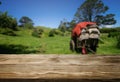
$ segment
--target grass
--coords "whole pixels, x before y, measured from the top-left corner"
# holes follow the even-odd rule
[[[21,29],[20,31],[16,32],[18,36],[9,36],[0,34],[0,53],[13,53],[17,54],[26,53],[26,54],[31,53],[37,53],[52,54],[68,54],[72,52],[70,51],[69,50],[69,38],[71,37],[63,37],[61,36],[57,37],[59,36],[52,37],[48,37],[45,33],[45,37],[39,38],[38,38],[31,36],[32,32],[32,30],[26,29]],[[48,32],[46,29],[45,32]]]
[[[47,34],[48,33],[50,29],[45,29],[45,33],[46,32],[44,37],[40,38],[33,37],[31,34],[32,34],[32,30],[26,29],[21,29],[21,30],[16,32],[16,34],[19,36],[9,36],[0,34],[0,53],[3,54],[30,54],[35,53],[40,54],[38,53],[47,54],[78,54],[74,52],[71,52],[69,49],[70,34],[69,36],[62,36],[48,37]],[[107,54],[113,55],[120,54],[120,50],[116,48],[116,39],[114,38],[108,38],[106,34],[102,34],[101,37],[101,38],[103,42],[102,44],[100,41],[99,47],[97,51],[98,54],[105,55],[109,55]]]
[[[102,54],[102,55],[105,54],[113,55],[120,54],[120,49],[119,49],[116,47],[117,43],[117,41],[115,37],[108,38],[106,34],[102,34],[101,37],[101,38],[104,42],[105,43],[100,43],[99,46],[97,53]]]

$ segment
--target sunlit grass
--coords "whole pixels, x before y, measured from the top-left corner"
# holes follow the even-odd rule
[[[11,45],[9,46],[14,45],[16,48],[16,45],[19,45],[23,46],[23,50],[24,49],[26,50],[22,52],[22,51],[20,52],[19,49],[17,53],[30,53],[30,54],[33,53],[33,54],[35,53],[40,54],[38,53],[47,54],[78,54],[74,52],[71,52],[69,49],[70,34],[69,36],[62,36],[48,37],[47,35],[41,38],[34,37],[30,34],[32,34],[32,30],[28,30],[28,29],[26,30],[22,29],[21,31],[16,32],[18,36],[9,36],[0,34],[0,45]],[[116,43],[116,38],[109,38],[108,39],[107,34],[102,34],[101,36],[102,44],[100,41],[99,46],[99,48],[97,50],[97,54],[104,55],[110,55],[108,54],[113,55],[120,54],[120,50],[118,48],[117,50]],[[13,50],[14,52],[12,53],[15,53],[15,50]],[[17,46],[18,49],[20,47]],[[11,46],[10,48],[12,48]],[[6,47],[5,49],[7,49]]]
[[[103,34],[102,33],[101,38],[104,43],[99,43],[99,47],[97,53],[100,54],[106,54],[113,55],[120,54],[120,49],[119,49],[116,47],[117,43],[117,41],[115,37],[108,38],[107,35],[108,34]]]

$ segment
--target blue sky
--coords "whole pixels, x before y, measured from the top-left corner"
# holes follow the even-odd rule
[[[0,0],[1,1],[2,1],[2,5],[0,5],[0,11],[4,12],[7,11],[8,11],[8,14],[14,17],[18,20],[23,16],[27,16],[32,19],[36,27],[37,26],[45,26],[55,28],[57,28],[60,23],[61,20],[66,19],[67,21],[71,21],[73,19],[74,15],[77,10],[77,9],[85,0]],[[115,19],[117,20],[117,24],[116,22],[115,26],[120,26],[119,23],[120,25],[120,0],[103,0],[103,1],[105,4],[106,5],[110,8],[106,14],[108,13],[112,13],[116,14]]]

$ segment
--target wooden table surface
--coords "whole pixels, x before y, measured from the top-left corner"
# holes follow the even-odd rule
[[[19,55],[9,55],[1,54],[0,57],[0,79],[2,79],[0,82],[2,82],[4,78],[5,79],[90,79],[88,80],[96,79],[94,80],[100,79],[115,80],[120,81],[120,56],[106,56],[88,55],[43,55],[35,54],[27,55],[23,54]],[[53,82],[52,80],[51,82]]]

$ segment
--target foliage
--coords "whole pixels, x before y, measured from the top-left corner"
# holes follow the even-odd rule
[[[108,35],[108,37],[118,37],[120,34],[120,32],[110,32]]]
[[[45,31],[41,28],[35,28],[32,33],[33,34],[31,35],[36,37],[41,38],[44,32]]]
[[[17,24],[17,20],[16,19],[11,17],[10,15],[9,17],[7,12],[4,13],[0,13],[0,27],[3,28],[9,28],[15,30],[16,30]]]
[[[68,23],[66,19],[63,19],[60,23],[59,27],[57,28],[62,32],[63,32],[67,31],[70,26],[69,21]]]
[[[119,48],[120,50],[120,33],[117,37],[117,48]]]
[[[76,21],[74,20],[73,20],[70,22],[69,22],[65,19],[61,21],[59,27],[58,28],[62,33],[63,31],[63,36],[66,31],[67,31],[71,32],[75,25],[76,25]]]
[[[85,0],[85,1],[78,9],[75,15],[75,19],[77,22],[88,21],[93,21],[98,23],[99,24],[109,24],[109,25],[117,23],[116,22],[116,20],[114,18],[115,15],[113,14],[108,14],[105,16],[101,15],[104,13],[109,9],[107,5],[106,7],[103,2],[101,1],[103,0]]]
[[[0,28],[0,34],[2,34],[12,36],[17,36],[17,35],[12,29],[6,28]]]
[[[64,22],[63,25],[60,25],[59,28],[61,32],[65,32],[66,31],[66,27]]]
[[[12,53],[16,54],[20,54],[24,53],[27,54],[32,52],[30,51],[25,50],[29,47],[25,46],[19,45],[10,44],[12,45],[8,44],[1,44],[0,47],[0,53],[3,54],[14,54]]]
[[[116,44],[117,48],[120,48],[120,32],[110,32],[108,35],[108,37],[114,37],[116,39],[117,43],[117,46]]]
[[[100,28],[100,32],[103,33],[107,33],[116,32],[120,32],[120,27],[116,27],[118,28]]]
[[[20,26],[24,27],[28,28],[32,28],[33,27],[33,23],[32,19],[28,18],[30,17],[24,16],[22,17],[21,17],[19,21],[21,24]],[[28,27],[26,27],[26,26],[27,26]]]
[[[48,36],[51,37],[55,37],[53,36],[58,35],[63,36],[64,34],[64,32],[59,31],[61,30],[55,29],[51,29]]]
[[[100,25],[100,24],[107,25],[111,25],[116,23],[116,20],[114,18],[115,14],[108,14],[105,16],[101,15],[97,15],[95,19],[95,22],[99,23],[97,24]]]
[[[49,33],[49,37],[54,37],[55,35],[55,29],[52,29]]]
[[[71,32],[74,27],[75,27],[76,23],[75,19],[74,21],[73,19],[70,23],[69,21],[69,28],[68,26],[67,31]]]

